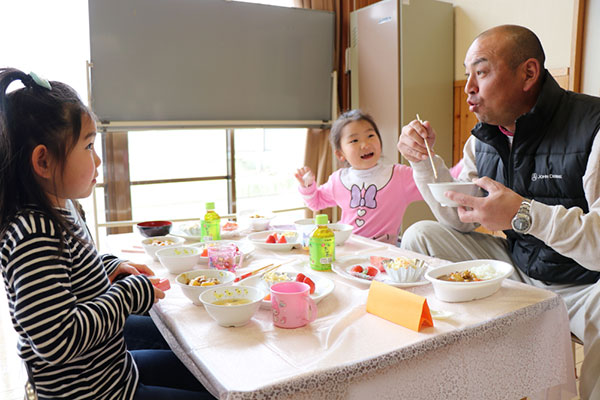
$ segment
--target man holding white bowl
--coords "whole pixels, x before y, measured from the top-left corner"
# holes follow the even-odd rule
[[[545,56],[540,41],[532,31],[519,26],[504,25],[483,32],[472,43],[465,58],[467,103],[479,120],[464,148],[463,165],[459,180],[472,181],[488,193],[485,198],[449,191],[444,194],[459,207],[443,207],[433,197],[427,185],[435,180],[424,139],[433,147],[436,133],[429,123],[415,120],[403,127],[397,147],[411,164],[417,185],[439,222],[422,221],[410,227],[403,235],[402,248],[453,261],[490,258],[510,262],[517,268],[512,278],[559,293],[568,307],[571,331],[583,340],[585,356],[580,379],[581,399],[600,398],[600,283],[600,251],[600,134],[600,99],[562,90],[544,67]],[[453,181],[441,157],[432,156],[439,182]],[[492,231],[504,230],[506,238],[472,232],[479,224]]]

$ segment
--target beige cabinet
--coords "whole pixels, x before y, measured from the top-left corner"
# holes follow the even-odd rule
[[[351,108],[360,108],[370,113],[378,125],[382,135],[384,157],[391,162],[397,162],[401,158],[396,146],[401,127],[414,119],[417,112],[423,120],[431,121],[438,134],[434,150],[450,164],[452,160],[453,126],[453,34],[453,4],[431,0],[384,0],[351,13],[349,60],[351,79]],[[420,219],[434,219],[425,202],[419,202],[410,206],[405,215],[403,228]]]

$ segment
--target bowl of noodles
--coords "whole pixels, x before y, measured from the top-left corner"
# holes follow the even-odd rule
[[[435,295],[438,299],[447,302],[464,302],[484,298],[490,296],[498,291],[504,279],[511,275],[514,270],[513,266],[506,262],[495,260],[487,260],[473,260],[449,264],[428,270],[425,274],[425,278],[431,282],[433,286]]]

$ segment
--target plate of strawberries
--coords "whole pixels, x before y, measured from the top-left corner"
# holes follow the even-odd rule
[[[254,276],[241,281],[239,285],[250,286],[254,286],[262,289],[267,294],[260,305],[264,308],[271,308],[270,290],[270,286],[277,283],[289,281],[297,281],[306,283],[310,288],[310,297],[317,303],[332,292],[334,288],[334,282],[330,279],[317,274],[309,273],[305,273],[294,271],[275,271],[259,276]]]
[[[425,285],[430,282],[424,279],[413,282],[399,282],[390,278],[382,265],[382,260],[387,259],[384,257],[372,256],[370,257],[353,257],[340,259],[332,264],[332,270],[337,274],[347,279],[363,284],[370,285],[371,281],[375,280],[397,287],[408,287]]]
[[[271,230],[269,231],[259,232],[248,235],[248,240],[255,246],[269,250],[280,251],[288,251],[296,247],[300,247],[299,237],[298,232],[294,231],[276,230]]]

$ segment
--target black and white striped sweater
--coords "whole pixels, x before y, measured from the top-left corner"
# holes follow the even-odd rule
[[[7,294],[10,314],[18,336],[18,350],[32,374],[40,398],[99,399],[132,399],[139,379],[137,369],[130,354],[126,350],[122,332],[126,317],[130,314],[144,313],[152,306],[154,298],[153,288],[149,280],[142,276],[130,276],[111,285],[107,277],[122,261],[113,256],[100,256],[93,245],[83,245],[74,237],[64,232],[65,239],[59,256],[62,238],[50,218],[39,210],[32,209],[18,213],[0,241],[0,265]],[[73,224],[74,233],[81,237],[83,227]],[[58,209],[69,220],[74,221],[68,210]]]

